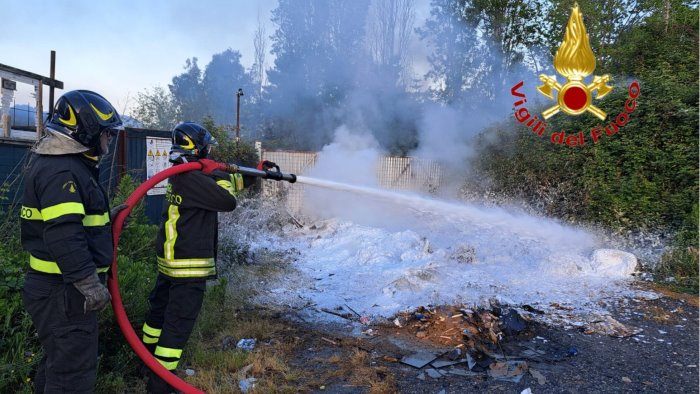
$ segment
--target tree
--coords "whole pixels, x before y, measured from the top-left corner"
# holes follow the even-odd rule
[[[201,85],[201,71],[197,64],[197,58],[186,59],[185,72],[177,76],[173,77],[172,82],[169,86],[170,91],[179,110],[182,120],[200,122],[207,113],[205,107],[205,95]]]
[[[369,53],[378,72],[394,78],[396,83],[401,86],[406,86],[410,81],[410,61],[408,57],[409,51],[408,45],[413,26],[415,15],[413,0],[374,0],[369,9],[366,41]]]
[[[491,78],[481,84],[487,91],[498,92],[504,92],[508,80],[507,76],[515,72],[517,67],[523,63],[530,51],[534,48],[543,40],[542,15],[541,1],[531,0],[473,0],[465,3],[465,18],[471,26],[476,26],[482,38],[486,38],[483,44],[485,51],[482,56],[488,59],[487,63],[490,70]],[[536,62],[538,59],[530,59]]]
[[[498,131],[488,131],[497,142],[482,151],[478,165],[493,180],[496,190],[541,205],[546,213],[572,220],[599,223],[618,229],[633,230],[648,229],[667,234],[691,232],[697,248],[697,216],[688,213],[697,212],[698,196],[698,82],[698,21],[697,2],[671,0],[670,4],[661,1],[638,23],[632,26],[617,25],[620,30],[609,33],[614,39],[608,49],[607,71],[613,75],[614,89],[599,105],[615,116],[625,105],[630,77],[640,82],[641,92],[628,123],[618,133],[595,144],[588,138],[585,146],[571,148],[553,144],[532,134],[528,129],[509,132],[507,126]],[[557,116],[547,121],[549,130],[586,131],[602,124],[593,116]]]
[[[275,56],[275,67],[268,73],[270,105],[268,109],[271,118],[265,129],[277,132],[266,136],[284,146],[293,146],[299,149],[317,149],[330,140],[334,129],[342,122],[343,114],[341,106],[348,93],[357,83],[357,76],[364,59],[363,41],[368,0],[357,1],[339,0],[320,1],[306,0],[281,0],[273,13],[272,21],[277,27],[272,37],[272,52]]]
[[[257,101],[262,101],[263,89],[266,83],[266,64],[267,40],[265,27],[258,14],[258,26],[254,34],[254,62],[251,68],[251,72],[250,72],[252,81],[255,87],[254,95]]]
[[[463,91],[473,86],[475,80],[480,72],[482,63],[478,56],[479,48],[476,32],[474,28],[469,26],[465,18],[465,1],[447,0],[432,0],[430,15],[422,28],[416,29],[419,35],[428,45],[432,50],[428,57],[431,68],[425,76],[431,86],[430,90],[434,99],[449,104],[456,104],[459,100]]]
[[[204,94],[204,107],[205,113],[213,118],[214,122],[221,125],[226,124],[232,125],[235,123],[236,109],[236,91],[240,88],[247,92],[253,91],[252,84],[249,76],[240,62],[241,54],[237,51],[229,49],[220,53],[213,55],[211,62],[206,66],[200,87]],[[246,107],[242,107],[242,112]]]
[[[431,68],[426,77],[434,87],[433,91],[439,100],[449,104],[454,104],[462,100],[464,92],[471,92],[492,101],[500,94],[506,91],[507,76],[512,74],[527,60],[536,65],[538,61],[533,50],[542,37],[541,2],[533,0],[433,0],[431,4],[431,15],[422,28],[418,29],[421,38],[427,40],[433,51],[428,58]]]
[[[132,116],[142,123],[145,128],[164,130],[171,130],[178,122],[181,117],[173,96],[163,88],[158,86],[148,90],[137,93],[136,102],[132,110]]]

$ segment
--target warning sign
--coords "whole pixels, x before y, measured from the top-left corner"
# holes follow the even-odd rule
[[[151,137],[146,139],[146,177],[149,179],[159,172],[162,171],[170,166],[169,159],[169,152],[171,145],[171,140],[167,138],[159,138]],[[166,193],[167,180],[165,180],[160,182],[154,187],[147,192],[147,195],[162,195]]]

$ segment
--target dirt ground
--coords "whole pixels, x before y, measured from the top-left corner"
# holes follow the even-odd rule
[[[290,366],[303,372],[297,386],[300,392],[339,393],[521,393],[529,388],[532,393],[609,393],[632,392],[697,393],[699,389],[698,366],[698,298],[666,292],[662,298],[651,300],[621,302],[612,312],[615,319],[624,325],[643,330],[637,334],[621,338],[607,335],[585,333],[583,328],[555,328],[532,322],[519,333],[502,331],[506,311],[501,311],[500,324],[489,323],[491,313],[463,310],[446,308],[398,317],[400,326],[391,321],[378,324],[364,324],[358,321],[359,316],[345,315],[325,324],[314,323],[303,313],[286,311],[278,316],[291,330],[293,338]],[[427,354],[437,359],[419,369],[401,361],[416,353]],[[464,360],[465,352],[485,358]]]

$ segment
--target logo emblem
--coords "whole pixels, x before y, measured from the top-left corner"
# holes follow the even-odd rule
[[[67,190],[71,193],[75,193],[77,190],[75,182],[71,180],[66,182],[65,182],[62,187],[63,190]]]
[[[597,90],[596,100],[606,96],[613,88],[607,84],[610,79],[610,75],[594,76],[590,84],[584,83],[584,79],[595,71],[596,61],[590,45],[583,21],[583,17],[578,8],[578,4],[575,4],[566,29],[563,42],[556,52],[553,63],[557,73],[565,77],[567,81],[562,86],[555,75],[550,76],[542,74],[538,77],[544,85],[537,87],[537,91],[550,99],[554,99],[552,89],[557,91],[557,104],[542,112],[543,118],[548,119],[558,113],[560,110],[570,115],[579,115],[587,111],[604,121],[607,116],[606,113],[591,103],[593,92]]]

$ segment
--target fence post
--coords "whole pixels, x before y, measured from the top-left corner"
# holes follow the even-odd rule
[[[43,81],[37,81],[37,85],[35,87],[36,102],[35,109],[36,120],[35,122],[36,130],[36,134],[37,140],[41,139],[43,132]]]

